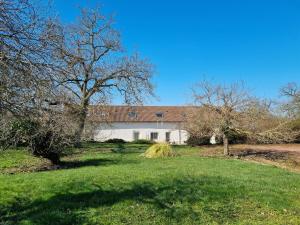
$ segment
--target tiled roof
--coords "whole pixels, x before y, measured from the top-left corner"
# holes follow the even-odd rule
[[[89,121],[108,122],[155,122],[159,121],[170,122],[184,122],[185,120],[187,110],[192,107],[178,106],[90,106],[88,116]]]

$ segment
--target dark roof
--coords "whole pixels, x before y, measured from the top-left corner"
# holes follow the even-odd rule
[[[90,106],[88,116],[89,121],[108,122],[155,122],[159,121],[170,122],[184,122],[186,115],[186,111],[192,107],[186,106]]]

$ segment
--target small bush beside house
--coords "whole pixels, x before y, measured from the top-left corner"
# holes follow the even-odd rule
[[[140,139],[136,140],[130,143],[137,144],[155,144],[155,142],[150,140],[144,139]]]
[[[122,139],[114,138],[113,139],[109,139],[103,142],[106,143],[118,144],[122,144],[126,143],[126,141]]]

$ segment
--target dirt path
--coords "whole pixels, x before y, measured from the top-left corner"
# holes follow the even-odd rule
[[[300,144],[278,144],[274,145],[231,145],[230,152],[232,157],[238,158],[243,160],[254,161],[260,163],[269,164],[297,172],[300,172]],[[204,151],[200,154],[206,156],[222,156],[222,149],[221,145],[216,147],[206,147]]]
[[[298,154],[300,154],[300,144],[278,144],[274,145],[233,145],[233,148],[236,149],[253,149],[265,151],[269,151],[284,152],[294,152]]]

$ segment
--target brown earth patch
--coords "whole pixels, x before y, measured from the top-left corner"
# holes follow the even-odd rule
[[[230,156],[236,158],[249,161],[252,161],[265,164],[269,164],[296,172],[300,172],[300,144],[283,144],[279,145],[230,145]],[[222,146],[206,146],[203,151],[199,155],[204,156],[223,157],[223,151]]]

